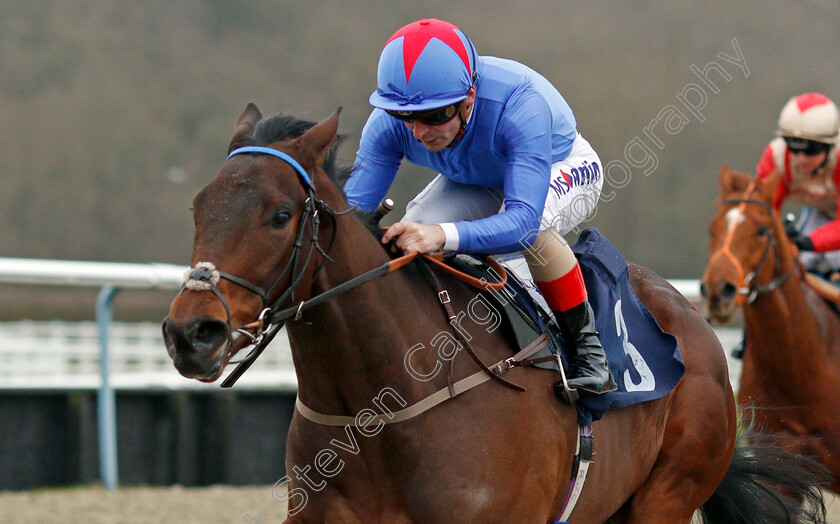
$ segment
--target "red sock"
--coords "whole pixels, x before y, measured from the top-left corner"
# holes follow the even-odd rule
[[[579,263],[576,264],[569,272],[559,278],[548,282],[536,281],[534,282],[547,302],[552,311],[560,312],[569,310],[583,302],[588,297]]]

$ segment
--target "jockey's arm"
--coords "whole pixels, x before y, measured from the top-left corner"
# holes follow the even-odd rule
[[[511,107],[506,108],[505,115],[500,123],[496,138],[502,145],[506,158],[504,181],[504,212],[478,220],[456,222],[458,252],[491,254],[518,252],[528,246],[539,229],[550,181],[552,158],[551,114],[545,100],[536,95],[520,97]]]
[[[823,252],[832,251],[840,249],[840,216],[813,231],[808,235],[813,245],[813,251],[818,252]]]
[[[398,137],[394,135],[393,128],[389,128],[381,115],[374,111],[369,118],[362,132],[359,149],[356,155],[351,174],[344,187],[349,205],[357,205],[358,209],[370,211],[376,209],[379,204],[386,196],[395,178],[403,156]]]
[[[473,221],[462,221],[451,224],[429,226],[408,222],[394,224],[383,239],[385,243],[399,236],[408,235],[396,246],[411,251],[430,252],[444,248],[459,252],[494,254],[515,252],[524,249],[522,241],[534,236],[538,228],[549,186],[552,159],[551,114],[544,100],[536,97],[521,97],[516,107],[510,108],[496,138],[503,145],[507,157],[504,181],[505,210],[499,214]],[[361,209],[374,209],[385,195],[399,166],[402,155],[398,137],[392,137],[378,119],[372,114],[364,129],[354,171],[345,188],[350,204],[359,203]]]

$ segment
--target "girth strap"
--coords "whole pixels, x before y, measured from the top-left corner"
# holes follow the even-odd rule
[[[569,524],[568,519],[575,507],[583,488],[588,471],[589,466],[592,462],[593,448],[593,433],[591,424],[583,426],[579,426],[576,454],[573,460],[573,464],[570,483],[566,498],[560,512],[554,522],[554,524]]]

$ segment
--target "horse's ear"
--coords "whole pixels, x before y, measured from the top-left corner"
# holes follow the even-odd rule
[[[253,136],[256,125],[262,118],[260,111],[254,103],[249,102],[244,111],[235,124],[233,137],[229,145],[229,153],[241,145],[245,141]]]
[[[722,195],[727,195],[733,191],[733,181],[732,172],[727,163],[720,170],[718,179],[721,192]]]
[[[769,203],[773,202],[778,185],[781,180],[781,173],[777,171],[759,183],[758,189],[762,199],[763,200]]]
[[[328,147],[336,136],[338,129],[339,117],[342,107],[338,107],[334,113],[308,130],[302,136],[297,139],[297,146],[300,151],[309,156],[314,165],[319,165],[322,161]]]

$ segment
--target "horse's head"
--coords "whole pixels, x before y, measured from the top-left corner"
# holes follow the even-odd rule
[[[745,302],[754,300],[758,293],[775,287],[773,276],[778,269],[780,252],[790,252],[781,222],[772,206],[773,198],[779,178],[775,176],[765,181],[759,181],[747,174],[735,172],[725,165],[719,173],[720,197],[719,208],[709,223],[710,245],[710,259],[701,283],[701,293],[708,314],[715,322],[726,323],[731,319],[737,308]]]
[[[335,206],[347,206],[340,191],[328,178],[321,163],[332,165],[338,121],[338,112],[317,125],[280,115],[263,120],[257,107],[250,103],[237,122],[229,148],[229,157],[213,180],[195,196],[193,209],[195,232],[190,271],[163,324],[165,344],[175,366],[182,375],[204,381],[216,381],[232,356],[264,333],[262,316],[273,305],[288,305],[307,296],[316,273],[327,256],[320,242],[328,243],[335,232]]]

